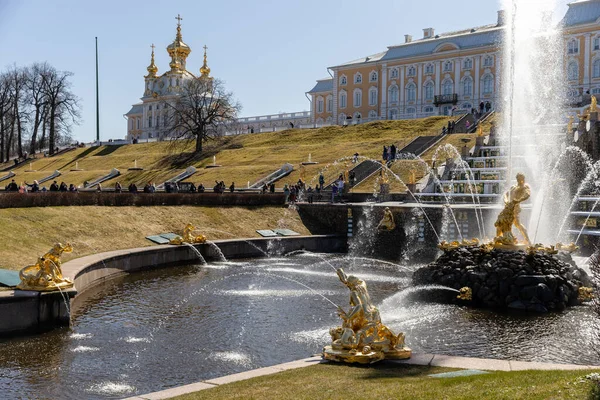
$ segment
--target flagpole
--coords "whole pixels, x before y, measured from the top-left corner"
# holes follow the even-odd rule
[[[99,119],[99,94],[98,73],[98,39],[99,38],[95,37],[96,53],[96,139],[99,144],[100,140]]]

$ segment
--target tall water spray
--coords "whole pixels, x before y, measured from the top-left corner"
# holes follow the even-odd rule
[[[563,120],[562,103],[565,93],[563,74],[563,52],[564,46],[559,28],[552,19],[552,13],[556,5],[556,0],[502,0],[505,13],[505,23],[504,40],[502,46],[502,58],[498,66],[502,72],[500,84],[501,102],[500,110],[502,119],[500,130],[501,145],[506,146],[507,170],[507,188],[514,184],[516,173],[521,172],[526,175],[527,183],[532,187],[532,209],[528,227],[530,239],[538,242],[551,240],[552,218],[556,219],[555,212],[546,203],[545,187],[558,182],[551,182],[550,171],[561,150],[560,124]]]

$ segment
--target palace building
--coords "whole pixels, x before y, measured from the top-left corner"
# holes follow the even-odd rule
[[[127,141],[155,138],[161,139],[168,134],[167,119],[167,111],[164,107],[164,102],[174,98],[180,94],[184,83],[189,80],[199,78],[210,79],[210,69],[207,64],[207,47],[204,45],[204,61],[198,77],[187,69],[187,59],[192,49],[182,40],[181,25],[182,18],[178,15],[176,19],[178,20],[175,40],[165,48],[172,60],[169,64],[170,69],[161,75],[157,75],[158,69],[154,60],[154,45],[152,45],[151,61],[147,69],[148,73],[145,77],[145,87],[141,102],[133,105],[129,112],[125,116],[127,120]]]
[[[316,126],[334,124],[358,123],[378,119],[399,119],[418,118],[436,115],[449,115],[452,111],[467,112],[483,103],[494,107],[499,99],[499,86],[501,74],[501,44],[505,24],[504,11],[499,11],[496,23],[438,35],[433,28],[424,28],[422,37],[416,40],[410,35],[405,35],[404,43],[388,47],[385,51],[342,64],[327,68],[333,78],[319,80],[310,91],[312,121]],[[569,4],[568,10],[561,22],[563,29],[565,68],[569,91],[564,98],[572,106],[580,106],[588,91],[592,94],[600,93],[600,0],[585,0]]]

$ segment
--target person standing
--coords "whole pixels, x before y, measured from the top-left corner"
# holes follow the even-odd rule
[[[236,183],[232,182],[229,188],[230,193],[233,193],[235,190],[235,184]]]
[[[393,143],[390,147],[390,161],[394,161],[396,159],[396,155],[397,149],[395,145]]]
[[[115,193],[121,193],[122,191],[122,187],[120,183],[118,181],[115,185]]]

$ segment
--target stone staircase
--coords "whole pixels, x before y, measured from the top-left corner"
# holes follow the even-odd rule
[[[436,136],[418,136],[412,141],[397,153],[413,154],[419,156],[432,146],[438,142],[446,135],[441,134]]]
[[[374,174],[380,171],[382,167],[381,163],[371,160],[365,160],[360,163],[356,166],[347,172],[355,172],[355,181],[354,186],[356,186],[370,177]],[[325,186],[322,192],[331,192],[334,181]]]

